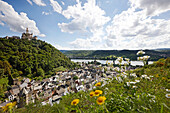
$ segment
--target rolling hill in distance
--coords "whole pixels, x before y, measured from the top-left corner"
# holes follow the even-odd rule
[[[59,50],[68,57],[72,59],[95,59],[93,58],[107,60],[111,59],[115,59],[115,55],[117,57],[124,57],[124,58],[126,57],[132,59],[130,60],[135,60],[137,59],[137,55],[135,54],[140,50]],[[151,56],[150,60],[154,61],[159,59],[161,58],[165,58],[170,57],[170,48],[157,48],[159,49],[148,50],[144,50],[146,55],[147,55]]]

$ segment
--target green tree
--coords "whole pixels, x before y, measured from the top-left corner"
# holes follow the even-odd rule
[[[74,76],[73,79],[73,80],[77,80],[78,78],[78,76]]]
[[[42,76],[43,78],[45,74],[43,69],[41,68],[40,67],[37,71],[37,76]]]
[[[26,75],[31,74],[31,69],[32,68],[28,67],[25,69],[25,73]]]

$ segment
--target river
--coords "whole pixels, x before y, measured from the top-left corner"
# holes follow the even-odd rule
[[[71,61],[76,62],[83,62],[87,63],[93,61],[95,60],[93,60],[79,59],[71,59]],[[140,65],[138,66],[143,66],[144,65],[142,61],[131,61],[131,65],[133,66]],[[113,60],[96,60],[96,61],[101,63],[102,64],[106,64],[106,61],[108,61],[108,63],[113,63]],[[148,61],[148,64],[153,64],[153,61]],[[126,61],[123,61],[122,64],[127,63]],[[117,64],[118,64],[118,61],[114,62]]]

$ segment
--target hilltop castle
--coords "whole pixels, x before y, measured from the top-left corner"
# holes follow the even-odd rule
[[[26,29],[26,33],[22,33],[22,35],[21,39],[26,39],[30,40],[35,39],[37,40],[37,36],[34,36],[33,38],[33,33],[29,33],[29,31],[27,27]]]
[[[26,32],[24,33],[22,33],[21,39],[26,39],[30,40],[34,39],[37,40],[37,36],[34,36],[33,38],[33,33],[29,33],[28,27],[27,29],[26,27]],[[3,38],[8,39],[20,39],[20,37],[19,36],[15,36],[9,37],[7,36]],[[0,38],[1,38],[1,37],[0,36]]]

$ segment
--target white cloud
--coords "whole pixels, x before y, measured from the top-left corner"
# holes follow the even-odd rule
[[[84,39],[78,38],[75,40],[69,43],[73,48],[72,49],[82,50],[89,49],[93,50],[100,49],[101,50],[105,48],[103,48],[103,44],[102,40],[103,42],[102,36],[104,35],[103,30],[103,28],[99,29],[95,31],[93,31],[93,33],[91,37]]]
[[[79,5],[80,1],[80,0],[76,0],[76,1]]]
[[[32,5],[33,5],[31,0],[27,0],[28,3]]]
[[[146,13],[148,15],[153,16],[158,15],[169,10],[170,10],[170,0],[129,0],[131,3],[132,7],[143,9]]]
[[[78,38],[74,41],[70,43],[74,48],[87,48],[92,47],[93,44],[97,42],[101,42],[102,38],[102,37],[104,34],[103,30],[103,26],[109,21],[110,21],[110,17],[106,17],[105,15],[105,11],[100,8],[100,7],[96,5],[96,0],[86,0],[88,1],[84,4],[82,4],[79,0],[75,0],[77,1],[77,4],[72,6],[68,6],[66,10],[63,10],[62,14],[66,18],[71,20],[71,22],[67,23],[58,23],[58,25],[61,29],[62,32],[75,33],[75,32],[86,33],[92,34],[92,36],[85,39]],[[80,43],[79,41],[81,41],[81,45]]]
[[[61,0],[62,5],[64,5],[66,4],[62,1]]]
[[[51,4],[50,4],[53,8],[54,11],[60,13],[62,13],[62,8],[57,1],[51,0],[50,1]]]
[[[79,38],[75,40],[76,41],[70,42],[70,44],[71,46],[76,49],[76,48],[83,49],[92,49],[92,44],[90,40],[88,39],[81,39]]]
[[[55,47],[59,50],[72,50],[68,47],[65,47],[58,44],[55,44],[54,47]]]
[[[46,35],[44,34],[39,34],[38,36],[42,37],[46,37]]]
[[[105,17],[105,11],[99,8],[96,4],[95,0],[88,0],[88,2],[83,5],[85,6],[81,6],[81,2],[77,1],[77,4],[73,6],[68,6],[67,10],[64,10],[62,14],[68,19],[72,19],[73,20],[69,23],[60,23],[58,24],[62,31],[63,32],[67,32],[72,33],[78,31],[86,32],[88,28],[89,29],[91,33],[92,32],[97,29],[103,27],[110,19],[109,17]]]
[[[1,0],[0,1],[0,21],[4,22],[11,28],[9,29],[15,32],[24,32],[27,27],[28,27],[30,31],[34,33],[34,35],[42,36],[46,36],[44,34],[40,34],[40,32],[36,25],[35,21],[33,20],[31,20],[28,18],[26,13],[22,12],[19,14],[15,11],[13,7],[6,2],[5,2]]]
[[[75,33],[82,33],[80,34],[86,33],[91,35],[85,38],[87,39],[78,38],[69,44],[75,49],[131,49],[145,49],[162,48],[166,47],[170,48],[170,20],[152,18],[155,16],[170,10],[170,1],[168,0],[130,0],[130,8],[127,10],[120,13],[114,16],[111,23],[105,27],[104,25],[110,21],[110,17],[105,16],[105,11],[101,9],[97,4],[96,6],[96,0],[87,0],[87,2],[83,4],[80,0],[76,0],[76,4],[72,6],[68,6],[66,10],[61,11],[63,16],[71,21],[67,23],[57,23],[62,32]],[[116,13],[116,8],[115,11]]]
[[[77,50],[98,50],[96,49],[101,50],[106,48],[103,48],[103,46],[101,42],[97,42],[97,43],[90,40],[92,39],[89,38],[85,39],[77,38],[77,39],[69,43],[72,47],[71,49],[74,50],[72,49]]]
[[[144,49],[164,47],[170,47],[169,44],[170,46],[170,30],[169,32],[170,24],[170,20],[158,19],[154,19],[149,16],[147,16],[145,10],[137,11],[136,10],[133,6],[126,11],[124,11],[120,14],[117,14],[113,19],[111,25],[110,25],[106,27],[107,35],[104,39],[106,40],[106,42],[105,46],[108,47],[123,49],[139,49],[143,48]]]
[[[46,4],[41,0],[32,0],[34,3],[40,6],[46,6]]]
[[[42,15],[48,15],[52,13],[48,12],[44,12],[43,10]]]
[[[166,48],[170,48],[170,30],[169,32],[170,26],[170,20],[160,19],[156,19],[152,18],[152,17],[160,14],[169,10],[170,10],[170,1],[168,0],[162,0],[164,1],[158,0],[130,0],[131,6],[128,10],[124,11],[121,13],[114,16],[111,24],[106,27],[107,34],[108,35],[104,37],[105,42],[104,45],[105,48],[116,49],[146,49],[161,48],[165,47]]]
[[[37,5],[40,6],[46,6],[46,4],[41,0],[32,0],[31,2],[31,0],[27,0],[28,3],[32,5],[33,5],[32,1]]]

